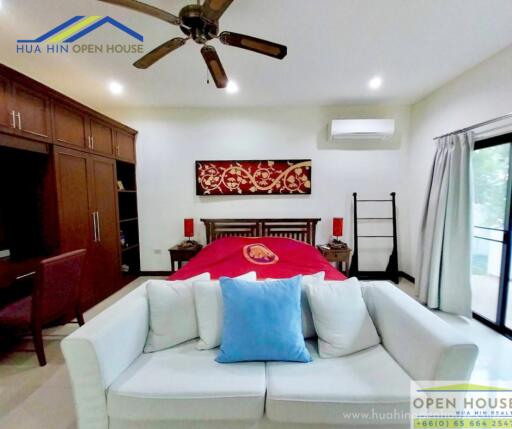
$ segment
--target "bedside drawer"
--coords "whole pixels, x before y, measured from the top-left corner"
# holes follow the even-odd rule
[[[332,251],[331,253],[331,257],[338,259],[340,259],[348,257],[349,253],[350,252],[344,251]]]
[[[335,261],[338,260],[345,260],[349,258],[350,254],[350,250],[343,249],[337,250],[333,249],[327,250],[322,249],[321,251],[323,255],[326,259]]]

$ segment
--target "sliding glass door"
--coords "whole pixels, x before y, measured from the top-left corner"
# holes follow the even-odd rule
[[[473,166],[475,193],[473,212],[473,216],[472,277],[473,309],[475,317],[497,330],[510,335],[512,331],[512,293],[507,293],[512,289],[511,282],[512,257],[511,234],[512,230],[511,213],[512,189],[512,134],[477,141],[472,161]]]

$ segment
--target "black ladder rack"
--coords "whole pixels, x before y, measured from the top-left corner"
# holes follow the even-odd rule
[[[370,199],[357,200],[357,193],[353,193],[354,205],[354,252],[351,263],[350,270],[350,277],[354,276],[362,280],[390,280],[397,284],[399,281],[397,243],[397,231],[396,208],[395,200],[396,192],[390,193],[391,199]],[[361,238],[393,238],[393,249],[389,259],[387,267],[385,271],[359,271],[359,249],[358,240]],[[393,235],[358,235],[358,220],[388,220],[392,221],[393,229]],[[367,203],[365,202],[392,203],[392,217],[357,217],[357,203]]]

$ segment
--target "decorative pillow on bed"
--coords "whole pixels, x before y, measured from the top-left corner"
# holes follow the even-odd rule
[[[210,273],[206,273],[181,281],[150,280],[147,285],[147,294],[149,306],[149,323],[150,327],[148,337],[144,349],[145,354],[169,348],[181,343],[197,337],[198,333],[194,301],[193,284],[195,281],[206,280],[210,279]]]
[[[212,281],[202,281],[194,283],[194,291],[198,330],[200,339],[197,344],[197,349],[202,350],[210,349],[218,347],[221,342],[223,319],[223,305],[222,294],[219,281],[216,280]],[[255,271],[252,271],[235,278],[251,281],[256,281],[257,275]]]
[[[325,272],[323,271],[312,275],[303,275],[301,285],[301,299],[302,321],[302,330],[304,338],[310,338],[316,336],[316,333],[313,319],[309,303],[307,296],[306,289],[310,285],[314,285],[323,282],[325,277]],[[270,278],[267,280],[275,280]]]
[[[355,277],[344,281],[332,281],[317,285],[308,286],[307,293],[318,338],[319,355],[324,358],[344,356],[380,344],[380,338],[370,317],[365,303],[363,299],[359,282]]]
[[[310,362],[311,358],[306,348],[301,327],[301,310],[300,306],[301,286],[301,275],[288,279],[273,281],[255,282],[226,278],[220,278],[224,309],[222,342],[219,354],[215,360],[220,363],[226,363],[246,361],[281,361]]]

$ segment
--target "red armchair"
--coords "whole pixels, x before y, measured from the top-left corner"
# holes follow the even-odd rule
[[[15,302],[0,310],[0,331],[9,335],[31,332],[40,366],[46,365],[42,336],[42,328],[52,323],[58,322],[65,323],[75,317],[80,325],[84,324],[83,314],[80,308],[80,288],[86,251],[81,249],[43,260],[36,271],[34,288],[32,294]]]

